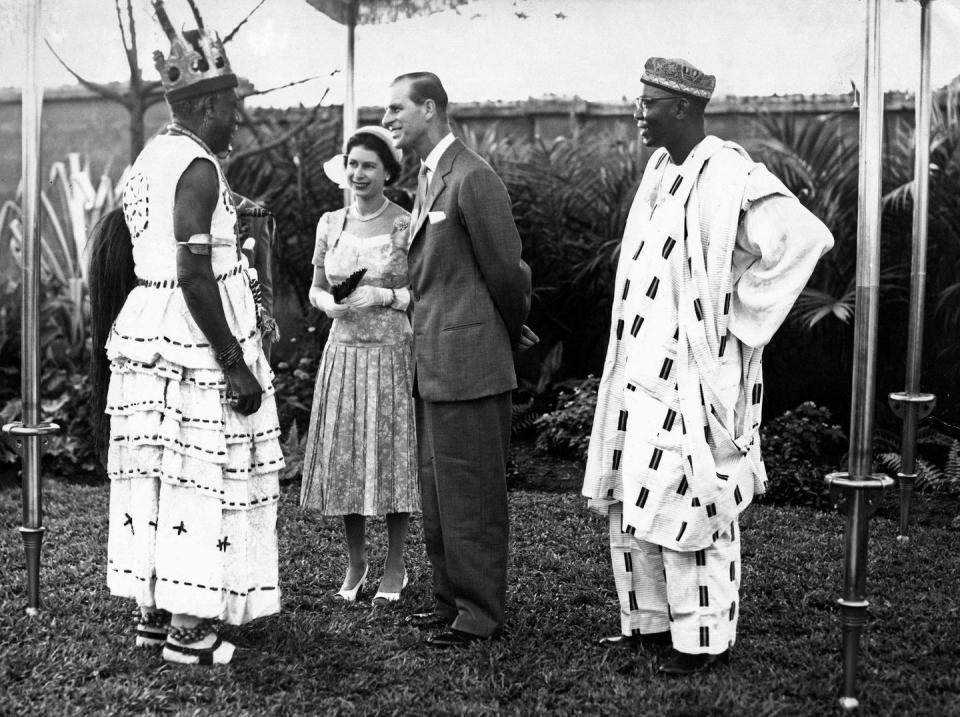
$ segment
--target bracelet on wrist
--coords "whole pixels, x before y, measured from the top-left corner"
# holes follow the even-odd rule
[[[225,348],[214,355],[216,359],[223,369],[228,369],[232,368],[243,362],[243,352],[239,343],[235,337],[231,337],[231,343]]]

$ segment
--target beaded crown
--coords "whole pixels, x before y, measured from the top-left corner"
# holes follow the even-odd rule
[[[656,57],[651,57],[646,61],[643,74],[641,78],[641,83],[657,86],[667,90],[709,100],[713,93],[716,83],[715,76],[707,74],[683,59],[671,59]]]
[[[187,0],[197,24],[197,29],[178,32],[173,26],[165,9],[163,0],[151,0],[157,19],[171,43],[169,54],[166,58],[161,51],[156,50],[153,56],[168,102],[175,102],[238,86],[238,79],[232,71],[221,41],[217,33],[206,29],[194,0]]]

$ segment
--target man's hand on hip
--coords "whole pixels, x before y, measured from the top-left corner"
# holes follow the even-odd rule
[[[530,348],[539,342],[539,337],[525,324],[522,326],[520,339],[514,347],[516,351],[523,351]]]

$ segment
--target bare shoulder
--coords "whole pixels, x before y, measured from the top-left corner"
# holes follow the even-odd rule
[[[189,196],[190,200],[204,204],[212,200],[215,203],[219,193],[219,178],[216,168],[208,158],[197,157],[186,167],[177,184],[177,197]]]

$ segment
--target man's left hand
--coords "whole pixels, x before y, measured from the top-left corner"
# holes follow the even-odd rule
[[[539,342],[539,338],[528,326],[524,324],[521,330],[521,336],[515,347],[515,350],[522,351],[527,350]]]

